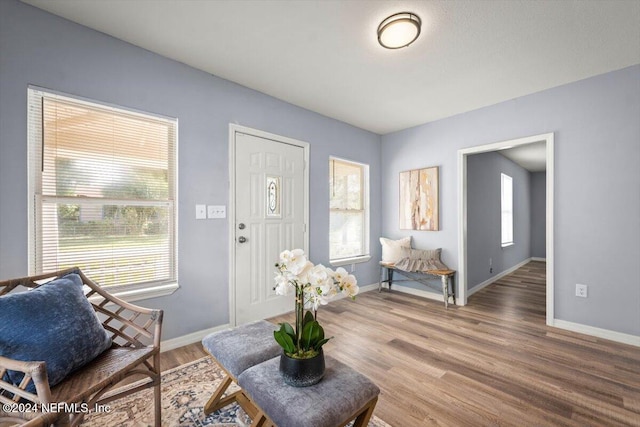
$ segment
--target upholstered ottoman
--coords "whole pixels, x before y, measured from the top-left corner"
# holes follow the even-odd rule
[[[275,357],[281,353],[282,349],[275,340],[273,332],[279,328],[270,322],[262,320],[256,322],[213,333],[205,337],[201,342],[204,348],[219,364],[227,374],[217,389],[204,407],[204,411],[207,415],[237,400],[247,413],[252,412],[240,390],[223,398],[225,392],[232,382],[236,382],[239,375],[248,368]]]
[[[340,427],[355,419],[353,427],[362,427],[367,425],[376,405],[380,389],[366,377],[344,364],[329,356],[325,356],[326,369],[324,378],[317,385],[298,388],[285,384],[279,371],[279,356],[247,369],[238,378],[238,383],[246,395],[257,408],[257,417],[254,417],[252,425],[273,424],[279,427],[298,427],[302,426],[325,427]]]

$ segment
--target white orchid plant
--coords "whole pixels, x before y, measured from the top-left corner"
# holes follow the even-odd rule
[[[295,311],[296,317],[295,328],[288,323],[280,323],[280,329],[274,332],[275,339],[289,357],[304,359],[315,357],[323,346],[330,338],[325,338],[323,329],[317,321],[317,311],[320,306],[326,304],[337,296],[342,293],[354,299],[359,290],[356,278],[343,268],[337,268],[335,271],[320,264],[315,265],[308,260],[303,250],[297,249],[284,251],[280,254],[279,261],[275,266],[277,270],[274,289],[277,295],[287,295],[295,291]]]

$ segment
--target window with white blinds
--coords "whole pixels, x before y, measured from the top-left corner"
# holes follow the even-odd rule
[[[77,265],[90,277],[101,285],[114,291],[131,290],[177,282],[176,170],[177,120],[134,112],[30,88],[28,93],[30,252],[30,268],[32,273],[49,272]]]
[[[513,182],[511,177],[501,172],[501,243],[502,247],[513,245],[514,240],[513,233]]]
[[[368,222],[369,218],[368,165],[330,157],[329,165],[330,183],[330,260],[332,264],[357,262],[358,258],[369,257],[369,231]]]

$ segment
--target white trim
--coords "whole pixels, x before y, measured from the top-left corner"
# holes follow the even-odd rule
[[[467,155],[496,151],[502,149],[529,144],[535,142],[546,141],[546,161],[547,165],[546,178],[546,255],[547,259],[546,270],[546,307],[547,325],[552,325],[554,313],[554,271],[553,254],[554,242],[553,237],[554,223],[554,191],[554,133],[548,133],[477,146],[458,150],[458,258],[459,262],[456,298],[456,305],[466,305],[468,296],[467,287],[467,196]]]
[[[546,258],[538,257],[531,257],[530,259],[531,261],[546,262]]]
[[[278,135],[232,123],[229,123],[229,163],[228,165],[229,173],[228,240],[229,264],[229,325],[236,326],[236,321],[235,308],[236,306],[235,291],[235,219],[235,137],[236,133],[241,133],[303,148],[304,156],[304,231],[304,248],[305,253],[309,253],[309,185],[310,181],[309,174],[309,143],[291,138]]]
[[[356,296],[356,301],[358,296],[358,295],[375,290],[378,290],[379,285],[378,283],[374,283],[374,284],[365,285],[363,286],[359,286],[359,291],[357,295]],[[331,301],[335,301],[343,299],[348,297],[345,293],[340,293],[334,297],[329,303],[331,305]]]
[[[434,300],[444,302],[444,298],[441,293],[431,292],[406,286],[393,283],[392,286],[392,290],[412,295]]]
[[[377,283],[375,283],[373,284],[361,286],[359,288],[359,294],[367,292],[374,290],[378,290],[379,284]]]
[[[468,297],[469,297],[484,288],[497,281],[503,277],[511,273],[530,262],[533,258],[528,258],[523,261],[519,263],[508,269],[496,274],[496,275],[475,286],[468,290]]]
[[[546,278],[547,282],[546,291],[546,324],[551,326],[554,322],[554,133],[546,134],[546,230]]]
[[[172,294],[179,289],[179,284],[176,282],[173,283],[153,286],[118,292],[109,292],[113,295],[125,301],[130,302],[159,297],[167,296]],[[107,287],[105,290],[109,291]]]
[[[361,255],[363,256],[358,256],[350,258],[338,259],[339,260],[330,261],[331,266],[342,266],[352,264],[362,263],[367,262],[371,259],[371,255]]]
[[[466,284],[467,280],[466,274],[467,266],[467,187],[467,161],[465,152],[462,150],[458,150],[458,190],[457,194],[458,210],[458,269],[457,273],[458,279],[457,281],[456,304],[464,306],[467,302],[467,288]]]
[[[210,334],[230,327],[229,323],[211,328],[194,332],[178,337],[167,340],[162,341],[160,345],[161,352],[165,352],[171,350],[201,341],[205,337]]]
[[[640,347],[640,336],[633,335],[590,326],[558,319],[555,319],[551,325],[549,325],[557,328],[571,331],[609,340],[621,343]]]

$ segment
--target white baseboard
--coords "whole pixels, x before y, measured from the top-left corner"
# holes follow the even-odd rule
[[[609,340],[631,345],[640,347],[640,336],[637,336],[618,332],[581,324],[558,319],[554,319],[552,326],[558,328],[593,336]]]
[[[531,261],[546,262],[546,258],[536,257],[531,257],[530,259]]]
[[[530,262],[534,258],[528,258],[523,261],[510,268],[499,273],[485,281],[475,286],[467,291],[467,297],[468,297],[488,286],[505,276],[511,273]]]
[[[379,284],[377,283],[372,284],[359,287],[359,293],[369,292],[370,291],[374,290],[378,290],[379,286]]]
[[[178,337],[167,340],[161,342],[161,352],[163,352],[191,344],[201,341],[203,338],[211,333],[226,329],[230,327],[229,323],[211,328],[191,333]]]
[[[412,295],[426,298],[443,302],[444,300],[442,293],[436,293],[423,290],[417,289],[411,287],[400,285],[393,283],[391,289],[399,292],[406,293]],[[385,289],[389,289],[386,286]],[[377,284],[376,287],[377,290]]]

